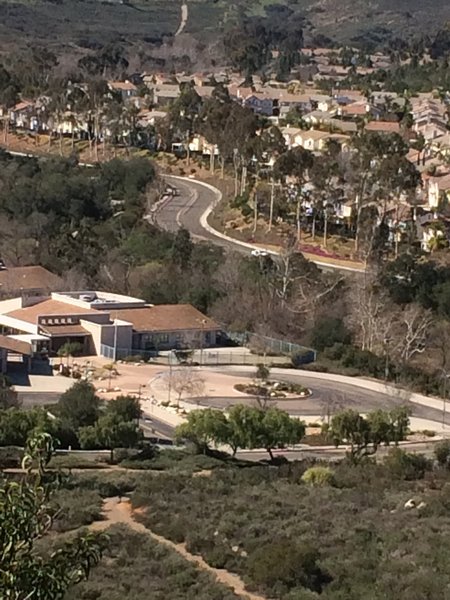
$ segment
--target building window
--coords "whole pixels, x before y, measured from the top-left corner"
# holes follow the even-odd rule
[[[155,337],[155,343],[158,344],[165,344],[169,343],[169,334],[164,334],[166,333],[162,334],[157,334]]]

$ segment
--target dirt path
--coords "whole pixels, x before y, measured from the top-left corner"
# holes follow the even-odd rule
[[[217,569],[210,566],[200,556],[194,555],[187,551],[185,544],[177,544],[151,531],[142,524],[135,520],[129,499],[127,498],[121,500],[117,497],[104,500],[103,513],[106,520],[96,522],[91,525],[91,529],[98,531],[104,530],[115,524],[125,524],[135,531],[149,535],[156,541],[176,551],[184,558],[195,565],[196,567],[208,572],[220,583],[230,588],[239,596],[244,600],[269,600],[262,596],[246,591],[244,584],[240,577],[223,569]]]
[[[182,4],[181,9],[181,21],[179,27],[174,35],[175,35],[175,37],[179,36],[184,30],[186,26],[189,14],[188,3],[187,5],[187,0]]]

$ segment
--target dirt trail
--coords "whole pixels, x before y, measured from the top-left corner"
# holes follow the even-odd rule
[[[187,0],[182,4],[181,9],[181,21],[178,29],[174,35],[175,35],[175,37],[179,36],[184,30],[186,26],[188,20],[189,12],[187,1]]]
[[[194,555],[187,551],[185,544],[179,544],[172,542],[161,536],[154,533],[142,524],[135,520],[129,499],[126,498],[121,500],[117,497],[104,500],[103,513],[106,520],[96,522],[91,525],[91,529],[99,531],[106,529],[112,525],[117,524],[125,524],[135,531],[149,535],[158,542],[176,551],[184,558],[199,568],[210,573],[218,582],[230,588],[239,596],[244,600],[269,600],[262,596],[246,591],[244,584],[240,577],[223,569],[217,569],[210,566],[199,556]],[[139,511],[135,511],[137,515]]]

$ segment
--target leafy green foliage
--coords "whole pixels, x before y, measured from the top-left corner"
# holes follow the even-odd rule
[[[58,402],[57,409],[58,415],[64,423],[65,421],[76,430],[80,427],[93,425],[98,419],[100,412],[101,401],[96,394],[94,386],[86,381],[78,381],[62,395]]]
[[[334,475],[332,469],[328,467],[322,466],[314,466],[306,470],[301,479],[305,484],[313,486],[323,486],[332,484],[334,479]]]
[[[350,408],[334,415],[328,432],[336,445],[345,443],[350,445],[349,456],[350,460],[355,463],[368,456],[375,454],[381,444],[388,445],[392,443],[398,444],[398,442],[404,439],[408,431],[409,423],[409,412],[407,408],[393,410],[389,412],[379,410],[369,413],[366,418]]]
[[[193,443],[199,451],[206,452],[211,444],[220,444],[229,445],[235,454],[238,448],[244,449],[265,448],[273,460],[273,449],[281,448],[298,443],[304,435],[305,428],[302,422],[289,416],[285,411],[272,407],[266,410],[244,405],[235,405],[230,410],[227,416],[220,410],[211,409],[191,411],[188,415],[187,422],[177,427],[176,435],[179,440],[187,440]]]
[[[35,551],[36,541],[48,531],[52,522],[52,516],[48,506],[49,498],[54,486],[51,481],[45,479],[45,465],[49,462],[53,449],[53,442],[49,434],[40,434],[29,440],[23,461],[23,466],[28,472],[27,476],[19,482],[5,480],[0,485],[0,506],[2,517],[2,525],[0,533],[0,584],[4,600],[20,600],[24,598],[35,598],[39,600],[61,600],[68,589],[88,576],[91,569],[100,559],[102,543],[100,538],[92,534],[76,537],[45,558]]]
[[[444,440],[436,445],[434,452],[438,464],[447,468],[450,468],[450,440]]]
[[[331,347],[335,344],[341,344],[348,345],[351,341],[351,334],[345,326],[341,318],[325,317],[315,322],[311,337],[311,342],[313,347],[318,350],[322,350],[327,347]]]

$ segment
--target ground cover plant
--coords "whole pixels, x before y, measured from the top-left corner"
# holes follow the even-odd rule
[[[277,467],[260,467],[252,469],[214,471],[208,478],[163,474],[140,480],[132,496],[133,506],[139,509],[141,521],[152,530],[176,542],[186,542],[188,550],[202,555],[210,565],[239,573],[250,589],[255,589],[271,598],[287,599],[320,597],[329,600],[355,600],[364,596],[375,600],[385,598],[409,599],[438,598],[450,583],[447,561],[450,550],[450,478],[447,470],[438,468],[431,472],[431,463],[423,457],[411,457],[395,447],[382,465],[369,462],[354,466],[345,462],[333,466],[329,476],[322,478],[319,485],[309,477],[302,477],[309,465],[302,463]]]
[[[150,599],[156,600],[234,600],[238,598],[232,591],[214,581],[212,576],[197,569],[174,551],[153,540],[144,533],[135,533],[125,526],[115,526],[108,530],[109,541],[104,560],[85,584],[81,584],[65,596],[65,600],[145,600]]]

